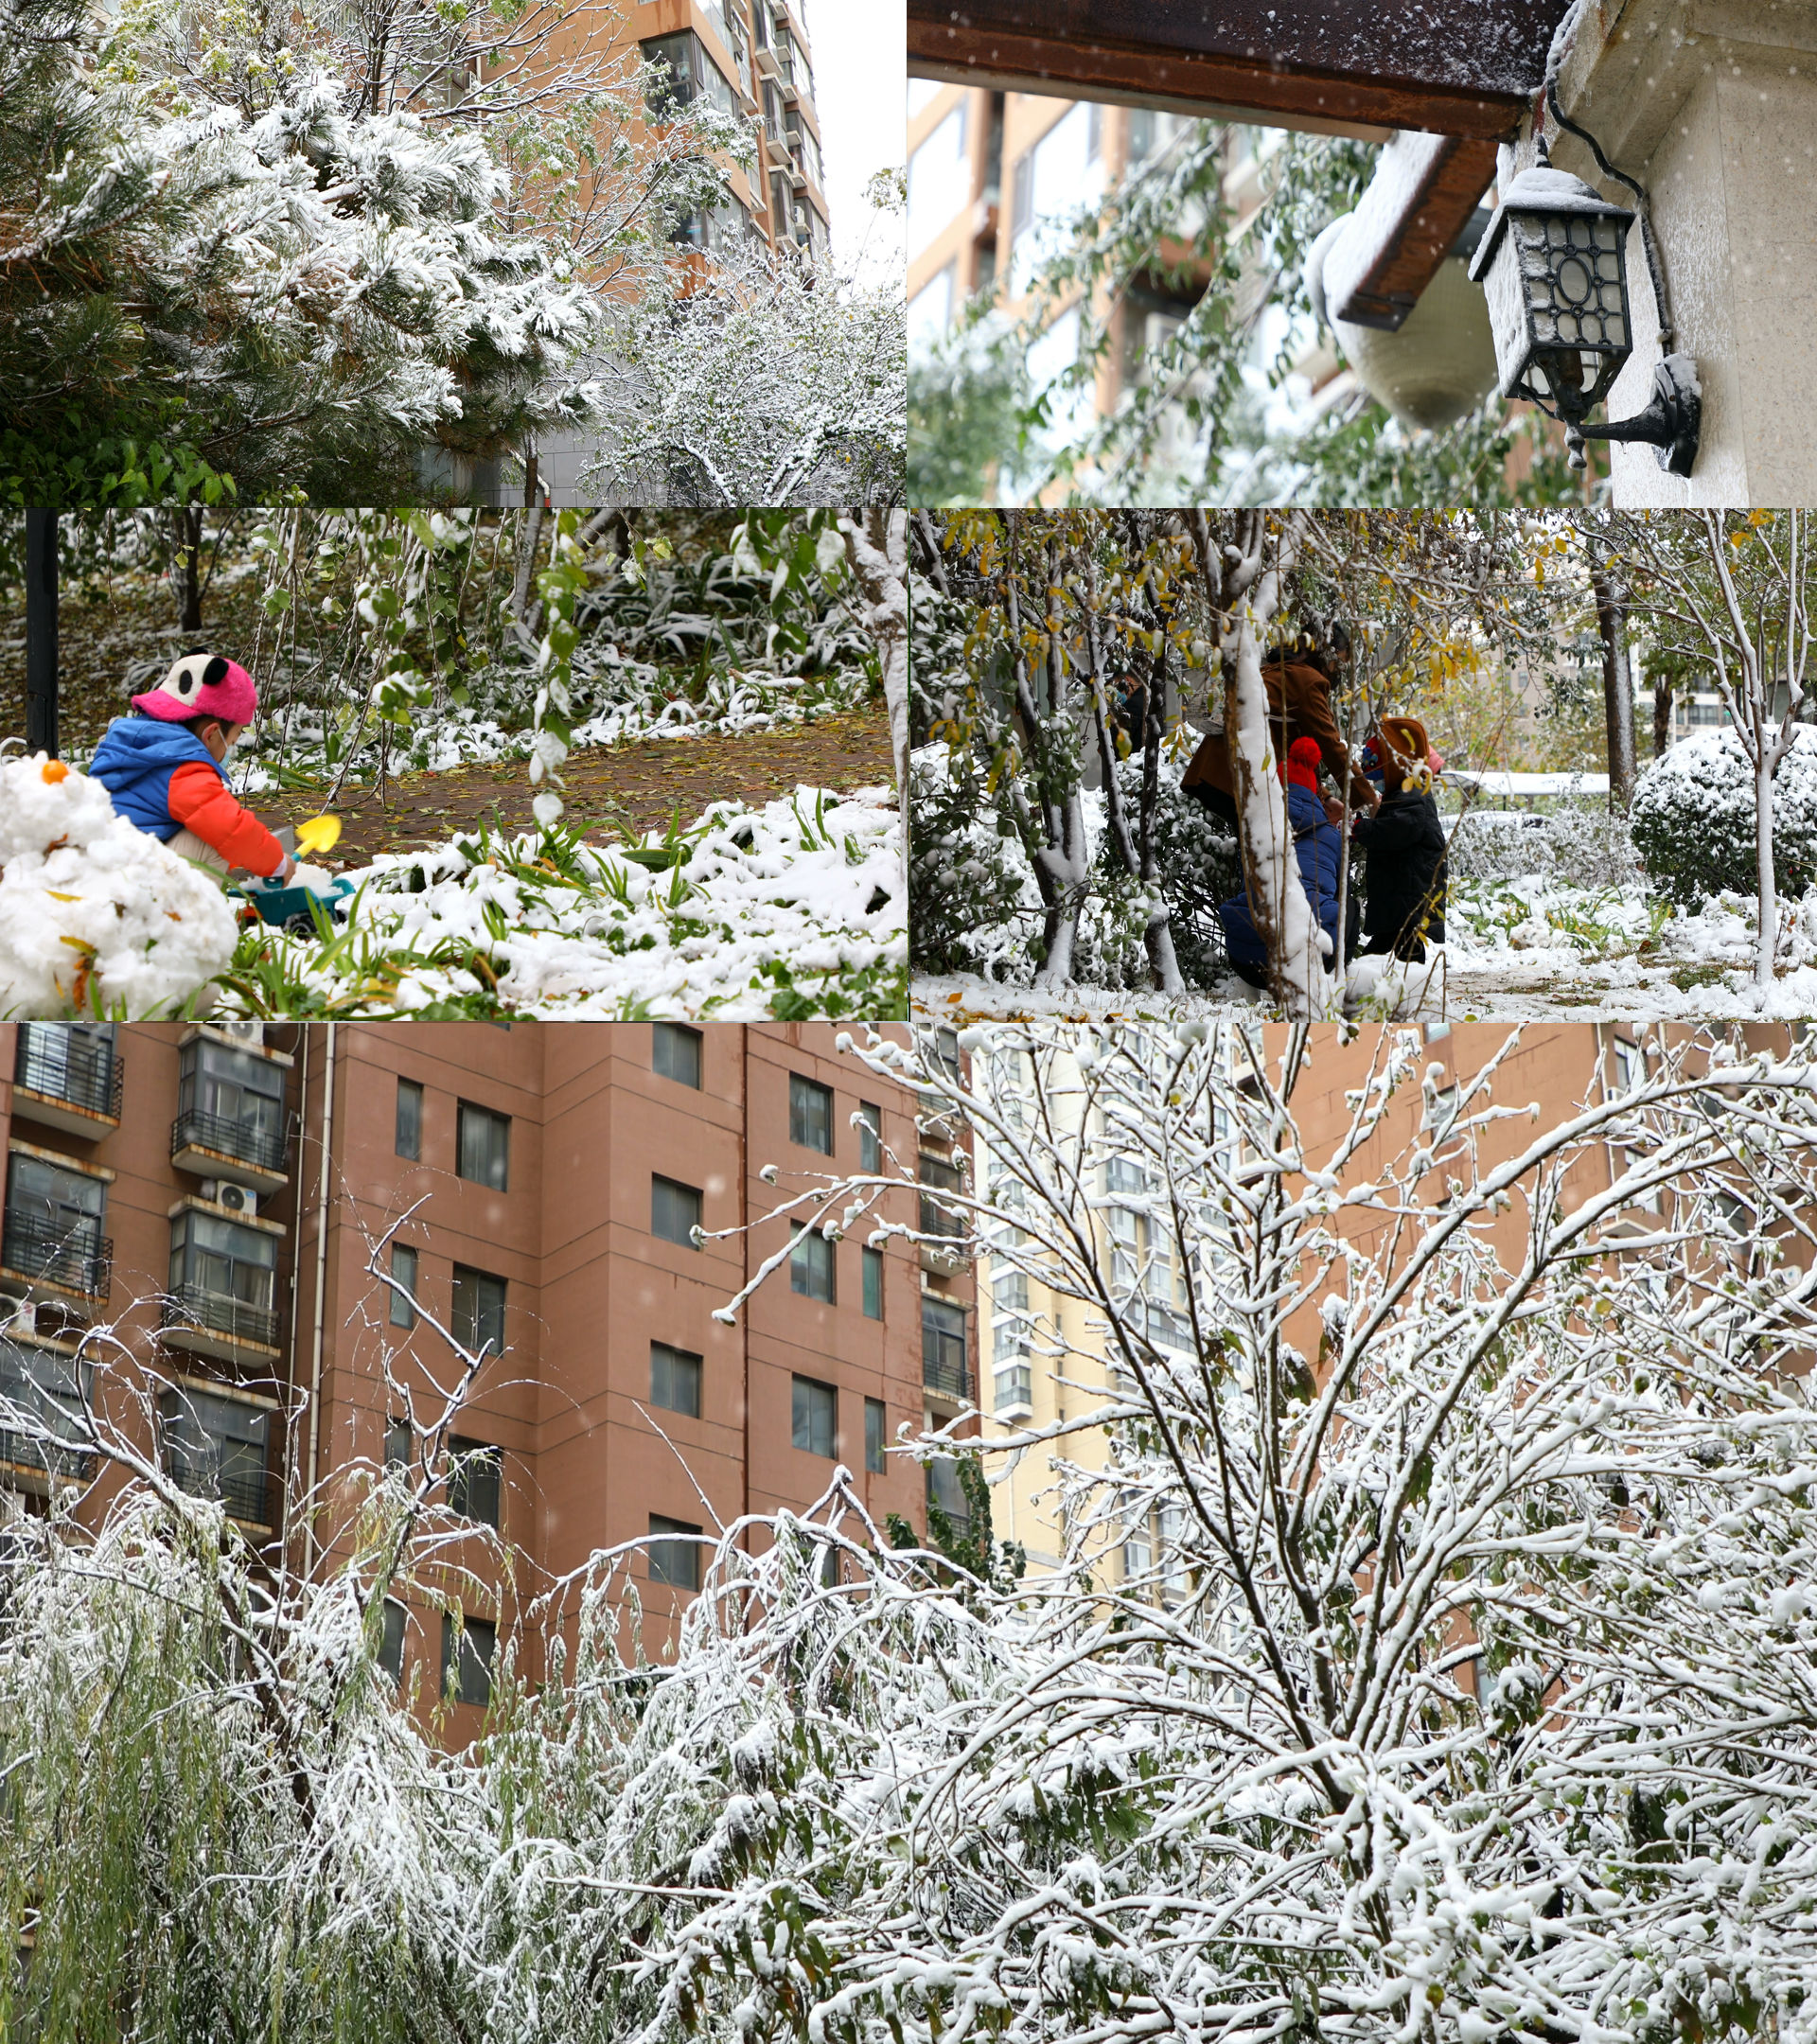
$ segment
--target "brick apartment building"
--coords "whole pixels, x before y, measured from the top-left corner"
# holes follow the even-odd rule
[[[456,1368],[432,1316],[469,1347],[496,1348],[454,1432],[461,1455],[448,1499],[459,1516],[498,1528],[524,1587],[576,1568],[598,1547],[669,1535],[635,1565],[647,1604],[666,1609],[697,1582],[699,1551],[685,1537],[749,1513],[809,1505],[843,1460],[873,1514],[923,1518],[926,1472],[882,1452],[899,1429],[954,1414],[974,1385],[970,1264],[942,1250],[807,1238],[731,1326],[712,1316],[789,1237],[791,1173],[868,1168],[884,1153],[934,1185],[920,1208],[936,1214],[953,1143],[910,1090],[874,1079],[823,1025],[563,1025],[114,1026],[38,1023],[0,1026],[0,1128],[9,1153],[0,1263],[0,1391],[48,1413],[78,1395],[76,1346],[82,1330],[111,1322],[131,1359],[88,1369],[95,1401],[188,1489],[221,1497],[253,1537],[309,1567],[339,1541],[372,1471],[387,1458],[415,1457]],[[96,1479],[81,1509],[99,1512],[122,1478],[0,1432],[0,1486],[35,1509],[54,1488]],[[435,1677],[437,1611],[397,1606],[386,1654]],[[483,1701],[495,1612],[467,1623],[480,1664],[458,1674],[464,1698]],[[418,1298],[423,1318],[368,1271],[377,1243],[409,1211],[380,1260]],[[889,1195],[888,1218],[913,1221],[917,1194]],[[692,1243],[694,1225],[750,1233]]]

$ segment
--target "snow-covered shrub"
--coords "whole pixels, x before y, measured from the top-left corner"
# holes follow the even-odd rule
[[[992,978],[1014,978],[1040,934],[1040,903],[1021,847],[1013,835],[1001,834],[981,778],[940,742],[918,748],[910,758],[912,830],[910,894],[912,967],[917,974],[978,973]]]
[[[1676,905],[1690,907],[1724,890],[1754,896],[1757,889],[1755,790],[1752,770],[1732,730],[1699,731],[1676,745],[1640,775],[1633,802],[1632,826],[1635,846],[1654,885]],[[1773,784],[1773,848],[1778,889],[1793,897],[1817,884],[1817,729],[1801,727]]]
[[[1449,841],[1448,865],[1452,880],[1517,880],[1532,877],[1567,879],[1580,886],[1601,888],[1632,885],[1639,875],[1637,856],[1629,820],[1596,802],[1564,803],[1550,812],[1472,810],[1443,819]]]
[[[1162,762],[1154,831],[1159,879],[1169,912],[1175,955],[1187,986],[1207,989],[1221,979],[1225,964],[1225,947],[1216,907],[1238,892],[1242,880],[1237,840],[1224,821],[1181,789],[1179,766]],[[1144,987],[1151,982],[1139,919],[1136,922],[1126,977],[1106,983]],[[1119,775],[1128,812],[1133,819],[1139,810],[1142,761],[1134,757],[1119,766]],[[1101,858],[1100,871],[1107,890],[1113,877],[1109,860]]]
[[[178,1012],[232,960],[238,934],[235,917],[216,881],[115,814],[101,784],[42,753],[0,761],[0,1015],[17,1018],[95,1013],[144,1018]]]

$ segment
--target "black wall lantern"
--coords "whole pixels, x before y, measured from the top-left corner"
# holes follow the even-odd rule
[[[1509,185],[1471,266],[1470,275],[1486,290],[1504,397],[1527,399],[1565,425],[1570,467],[1583,469],[1587,438],[1652,444],[1662,467],[1683,478],[1692,473],[1701,430],[1701,396],[1695,363],[1684,355],[1668,354],[1655,371],[1652,402],[1638,417],[1617,424],[1586,427],[1587,415],[1608,394],[1633,347],[1624,250],[1636,213],[1601,199],[1589,184],[1544,163],[1521,173]]]

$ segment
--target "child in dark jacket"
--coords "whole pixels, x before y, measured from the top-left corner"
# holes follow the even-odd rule
[[[1413,963],[1426,959],[1426,942],[1443,943],[1447,880],[1445,835],[1433,794],[1427,734],[1418,718],[1386,717],[1371,743],[1384,767],[1384,800],[1373,817],[1360,818],[1354,825],[1355,840],[1366,849],[1364,953],[1391,955]]]
[[[257,713],[256,687],[244,668],[219,656],[196,652],[178,661],[158,687],[131,698],[137,716],[115,720],[103,736],[88,771],[107,789],[116,812],[184,856],[224,873],[240,867],[261,877],[289,877],[295,864],[275,837],[232,796],[224,761],[235,741]]]
[[[1330,821],[1318,792],[1318,768],[1322,754],[1317,740],[1305,736],[1293,742],[1284,766],[1289,824],[1293,834],[1298,876],[1318,925],[1332,945],[1328,961],[1335,953],[1339,876],[1344,851],[1341,831]],[[1257,930],[1245,892],[1219,906],[1229,964],[1248,984],[1264,989],[1269,981],[1266,950]]]

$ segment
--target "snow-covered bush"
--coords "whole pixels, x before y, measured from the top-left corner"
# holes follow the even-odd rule
[[[1189,987],[1210,988],[1224,977],[1225,945],[1216,907],[1240,890],[1241,870],[1237,841],[1227,824],[1181,789],[1179,765],[1162,762],[1153,827],[1161,886],[1169,909],[1173,944],[1182,978]],[[1146,984],[1146,959],[1138,925],[1121,978],[1107,983],[1138,987]],[[1137,814],[1141,783],[1141,762],[1133,758],[1120,765],[1119,776],[1131,815]],[[1100,860],[1105,888],[1117,877],[1108,862]]]
[[[1641,774],[1636,787],[1632,812],[1633,841],[1652,883],[1676,905],[1692,907],[1724,890],[1752,895],[1757,891],[1755,787],[1753,772],[1735,732],[1722,729],[1697,731],[1673,747]],[[1817,729],[1801,726],[1773,784],[1774,862],[1780,892],[1793,897],[1817,884]]]
[[[1449,842],[1448,866],[1452,880],[1516,880],[1532,877],[1567,879],[1580,886],[1600,888],[1631,886],[1638,879],[1638,860],[1629,821],[1603,804],[1586,802],[1562,803],[1549,812],[1467,809],[1462,815],[1443,818]]]
[[[88,1013],[140,1018],[178,1013],[232,960],[238,934],[235,918],[217,881],[116,815],[101,784],[42,753],[0,760],[0,1017],[51,1017]]]
[[[1040,905],[1020,846],[1012,835],[1001,835],[978,774],[937,741],[917,749],[911,756],[911,942],[914,971],[926,974],[977,973],[988,978],[1012,978],[1041,929]]]

